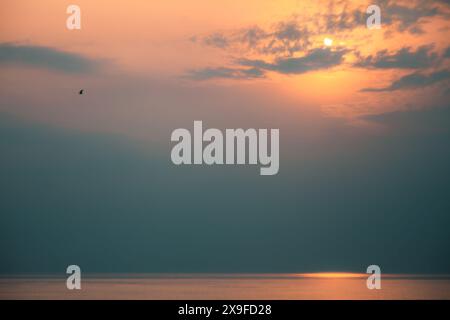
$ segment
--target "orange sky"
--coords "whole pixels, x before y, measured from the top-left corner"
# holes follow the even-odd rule
[[[244,91],[248,88],[260,88],[268,96],[267,86],[275,95],[282,95],[281,102],[275,108],[293,108],[301,110],[311,106],[326,117],[344,117],[353,121],[363,115],[408,109],[411,103],[425,101],[435,94],[434,87],[418,90],[413,93],[404,91],[388,92],[361,92],[362,88],[385,87],[400,77],[418,70],[404,69],[389,69],[371,70],[352,67],[356,60],[355,51],[365,56],[385,50],[393,54],[402,48],[409,47],[413,51],[422,45],[433,45],[433,52],[440,55],[449,45],[449,22],[441,15],[420,18],[417,23],[423,30],[422,34],[399,30],[398,25],[403,22],[394,20],[394,24],[384,23],[381,30],[369,30],[362,24],[343,30],[321,32],[326,14],[340,15],[358,10],[364,13],[366,5],[359,1],[322,1],[276,0],[226,1],[216,2],[204,0],[186,1],[133,1],[132,5],[126,1],[95,1],[83,0],[75,1],[82,11],[82,30],[70,31],[65,28],[66,7],[73,2],[53,0],[35,1],[16,0],[4,2],[1,17],[0,43],[43,46],[78,54],[103,61],[106,65],[103,74],[124,74],[128,77],[148,77],[154,79],[164,79],[180,87],[234,87]],[[285,74],[266,70],[263,78],[237,79],[208,79],[204,81],[193,81],[185,77],[187,72],[204,68],[234,68],[237,59],[260,59],[270,63],[286,57],[275,54],[266,54],[250,49],[235,41],[225,48],[205,45],[202,39],[217,33],[234,40],[244,28],[257,27],[270,32],[282,23],[293,22],[300,28],[306,28],[311,33],[307,47],[294,51],[291,57],[303,57],[311,50],[324,47],[323,40],[326,36],[334,41],[329,50],[348,50],[341,63],[335,66],[299,74]],[[2,79],[6,86],[13,87],[23,74],[12,68],[6,67]],[[66,82],[102,83],[103,79],[73,77]],[[396,1],[396,3],[410,9],[420,1]],[[448,59],[439,66],[448,68]],[[444,11],[449,9],[443,5],[435,4]],[[426,73],[437,69],[433,67],[422,71]],[[138,99],[133,102],[137,105],[145,103]],[[10,92],[4,94],[15,95]]]

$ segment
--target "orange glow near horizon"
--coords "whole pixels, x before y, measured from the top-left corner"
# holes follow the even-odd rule
[[[321,272],[317,273],[305,273],[299,274],[300,276],[308,278],[361,278],[366,277],[369,275],[362,273],[341,272]]]

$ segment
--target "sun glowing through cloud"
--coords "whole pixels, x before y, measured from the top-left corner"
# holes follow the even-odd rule
[[[327,38],[324,38],[323,42],[325,46],[329,47],[332,46],[333,42],[334,41],[330,38],[326,37]]]

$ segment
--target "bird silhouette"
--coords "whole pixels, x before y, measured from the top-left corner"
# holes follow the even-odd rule
[[[80,96],[81,95],[84,93],[84,89],[81,89],[79,92]]]

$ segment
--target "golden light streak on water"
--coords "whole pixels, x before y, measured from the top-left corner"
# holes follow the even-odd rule
[[[450,299],[450,277],[446,276],[408,275],[390,275],[382,278],[382,290],[369,290],[366,286],[367,275],[356,273],[329,272],[327,273],[290,274],[138,274],[106,275],[91,277],[82,277],[81,290],[66,290],[66,279],[62,277],[52,277],[40,278],[32,277],[0,278],[0,299],[151,299],[160,300],[173,299],[177,300],[220,299],[229,300],[233,299],[264,300],[341,299],[369,300],[378,299]]]

